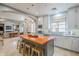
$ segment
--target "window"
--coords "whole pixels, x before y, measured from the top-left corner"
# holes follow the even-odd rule
[[[59,22],[59,32],[65,32],[65,22]]]
[[[52,31],[55,32],[57,31],[58,25],[57,23],[52,23]]]
[[[65,17],[61,17],[57,18],[58,17],[54,18],[53,17],[53,22],[51,24],[51,31],[54,32],[65,32]]]

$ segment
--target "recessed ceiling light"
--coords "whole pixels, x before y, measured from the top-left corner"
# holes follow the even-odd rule
[[[56,8],[52,8],[51,10],[58,10]]]
[[[34,4],[31,5],[34,6]]]
[[[39,12],[34,13],[37,15],[39,15]]]
[[[45,4],[45,7],[47,7],[47,4]]]
[[[27,9],[29,9],[28,7]]]
[[[57,17],[64,15],[61,13],[57,14],[54,16]]]

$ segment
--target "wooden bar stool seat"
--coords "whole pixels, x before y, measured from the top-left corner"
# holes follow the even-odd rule
[[[38,47],[34,47],[36,48],[32,48],[31,56],[43,56],[43,49]]]

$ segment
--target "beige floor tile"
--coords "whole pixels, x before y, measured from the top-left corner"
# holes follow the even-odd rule
[[[54,47],[54,56],[79,56],[79,53],[74,52],[72,51],[66,50],[62,48]]]

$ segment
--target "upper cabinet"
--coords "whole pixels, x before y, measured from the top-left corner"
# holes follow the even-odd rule
[[[79,28],[79,7],[77,7],[76,10],[76,20],[77,18],[76,23],[78,30]]]
[[[71,9],[67,11],[66,17],[66,21],[68,25],[68,29],[70,29],[70,30],[75,28],[76,24],[76,9]]]
[[[68,25],[68,29],[72,30],[73,29],[79,29],[79,7],[75,7],[76,8],[69,9],[68,12],[67,10],[66,21]]]

